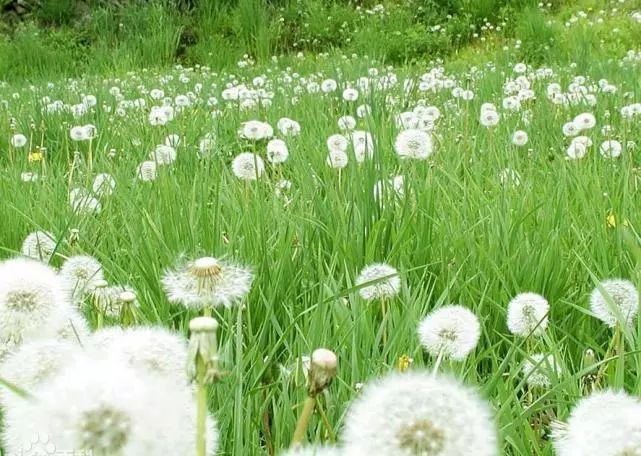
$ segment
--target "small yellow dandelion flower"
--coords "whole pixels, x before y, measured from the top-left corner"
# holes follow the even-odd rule
[[[43,156],[43,154],[42,153],[38,151],[34,151],[34,152],[29,153],[28,157],[28,161],[31,162],[37,162],[42,160]]]
[[[611,212],[608,215],[606,218],[606,223],[608,227],[612,228],[616,227],[616,218],[615,214]]]
[[[406,371],[410,367],[413,362],[413,359],[408,356],[404,354],[399,357],[397,366],[398,370],[402,372]]]

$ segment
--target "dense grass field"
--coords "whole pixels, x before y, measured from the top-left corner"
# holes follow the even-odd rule
[[[641,455],[638,422],[605,418],[611,429],[623,429],[619,437],[582,430],[589,448],[563,448],[560,428],[578,402],[595,391],[611,389],[641,394],[641,324],[636,318],[641,255],[639,198],[641,130],[640,53],[628,45],[641,28],[634,2],[614,2],[585,12],[553,16],[562,36],[576,44],[576,59],[541,48],[535,63],[521,61],[521,51],[531,43],[500,38],[475,43],[450,60],[392,66],[363,55],[286,56],[257,64],[246,57],[234,69],[177,65],[65,79],[42,77],[1,83],[0,95],[0,255],[7,260],[0,268],[0,378],[6,387],[0,401],[5,410],[4,443],[10,456],[44,427],[54,449],[49,453],[26,450],[22,454],[58,454],[71,437],[54,434],[60,425],[43,424],[58,411],[52,403],[58,390],[74,398],[72,387],[55,377],[65,360],[37,359],[19,347],[38,344],[54,330],[63,335],[91,372],[94,368],[78,351],[99,358],[102,349],[130,354],[137,346],[145,363],[161,363],[154,372],[183,370],[190,319],[209,312],[217,319],[220,379],[207,389],[207,403],[218,430],[217,455],[282,454],[290,445],[306,396],[310,354],[320,346],[334,351],[338,360],[337,376],[321,394],[304,436],[306,444],[347,446],[330,454],[362,455],[351,440],[350,403],[368,392],[367,383],[393,373],[434,372],[470,386],[488,405],[498,444],[491,450],[430,449],[417,446],[377,447],[376,431],[402,423],[405,396],[391,401],[389,421],[372,409],[373,444],[380,455]],[[221,305],[193,305],[167,293],[166,273],[204,256],[251,270],[251,290]],[[39,281],[38,269],[27,275],[14,257],[26,255],[47,262],[58,271],[68,300],[81,312],[64,331],[48,318],[30,314],[18,318],[12,293]],[[478,319],[480,335],[460,357],[431,345],[420,321],[452,303],[466,307]],[[185,340],[175,357],[142,333],[132,346],[118,349],[106,328],[120,325],[166,327]],[[508,322],[508,302],[524,291],[540,294],[550,307],[520,334]],[[90,446],[85,427],[76,454],[113,455],[160,455],[144,446]],[[65,274],[65,265],[81,256],[95,257],[101,268],[86,269],[82,288]],[[453,343],[475,330],[453,316],[435,336]],[[362,269],[383,262],[398,271],[363,282]],[[136,304],[128,308],[120,298],[124,289],[134,293]],[[634,287],[607,287],[606,279],[630,280]],[[194,431],[192,424],[180,429],[149,426],[169,433]],[[118,296],[101,294],[107,284],[120,287]],[[603,38],[602,46],[581,48],[595,36]],[[38,395],[48,398],[48,409],[39,412]],[[93,374],[113,372],[98,364]],[[182,456],[184,447],[164,445]],[[73,374],[79,384],[94,380]]]

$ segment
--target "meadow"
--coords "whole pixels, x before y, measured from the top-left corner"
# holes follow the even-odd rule
[[[46,67],[0,63],[2,75],[23,67],[25,79],[6,77],[0,88],[0,371],[3,451],[6,456],[55,454],[133,456],[168,454],[402,456],[512,455],[623,456],[640,455],[641,358],[638,286],[641,282],[639,167],[641,96],[639,89],[641,3],[625,1],[598,3],[602,8],[537,9],[514,26],[517,36],[490,29],[443,57],[392,63],[382,55],[340,51],[290,53],[262,59],[248,53],[229,65],[184,62],[122,68],[107,65],[85,75],[65,75],[64,65]],[[541,45],[544,30],[555,38]],[[0,44],[0,54],[18,43]]]

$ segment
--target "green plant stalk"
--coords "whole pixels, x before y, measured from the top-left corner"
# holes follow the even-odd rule
[[[309,422],[314,411],[316,404],[316,397],[308,395],[305,401],[302,412],[298,420],[292,440],[292,446],[295,447],[301,445],[304,440],[307,429],[309,425]]]
[[[207,385],[205,380],[207,368],[205,363],[201,356],[198,356],[197,363],[197,407],[196,436],[196,456],[206,456],[206,427],[207,405]]]

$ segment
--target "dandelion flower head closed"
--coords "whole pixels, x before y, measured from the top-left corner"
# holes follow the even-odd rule
[[[248,268],[230,263],[213,257],[204,257],[188,263],[176,269],[165,272],[162,278],[162,284],[170,302],[181,304],[188,308],[201,309],[207,306],[219,306],[230,307],[248,294],[254,277]]]
[[[601,282],[599,286],[594,289],[590,297],[590,308],[597,318],[602,321],[610,327],[614,327],[619,320],[618,315],[622,318],[624,323],[629,325],[637,313],[639,305],[639,294],[634,284],[628,280],[618,279],[609,279]]]
[[[446,359],[461,361],[476,347],[480,337],[480,324],[475,314],[465,307],[460,305],[448,305],[435,310],[421,321],[418,328],[419,339],[426,351],[435,357],[441,356]]]
[[[483,402],[474,391],[449,378],[420,373],[391,374],[365,387],[360,398],[353,403],[348,412],[343,433],[346,454],[357,456],[375,455],[380,456],[414,456],[419,455],[442,456],[459,456],[469,454],[472,448],[475,456],[498,456],[496,432],[488,405]]]
[[[356,286],[363,286],[358,291],[362,298],[368,301],[379,299],[387,299],[395,297],[400,291],[401,283],[397,270],[393,267],[384,263],[374,263],[363,268],[356,280]]]
[[[511,333],[520,337],[539,336],[543,335],[548,325],[548,317],[549,305],[547,300],[542,296],[535,293],[528,292],[518,294],[509,302],[507,312],[507,326]]]
[[[641,428],[638,418],[641,414],[641,403],[636,397],[632,397],[623,392],[618,392],[608,390],[595,393],[581,400],[573,409],[567,422],[558,427],[553,434],[554,445],[558,456],[624,456],[641,454]]]

